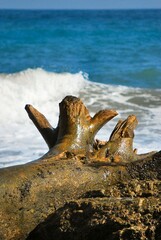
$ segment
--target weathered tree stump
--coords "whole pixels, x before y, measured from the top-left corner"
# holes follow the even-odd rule
[[[99,112],[93,117],[90,116],[88,111],[81,101],[81,100],[75,97],[67,96],[60,104],[60,115],[57,127],[54,129],[43,115],[30,105],[26,105],[26,109],[30,117],[44,138],[49,148],[49,152],[39,159],[27,164],[0,169],[0,240],[22,240],[41,222],[45,220],[47,216],[53,213],[67,202],[71,201],[75,201],[89,194],[102,193],[108,198],[117,197],[116,190],[121,183],[127,184],[127,190],[130,185],[131,181],[160,181],[161,177],[161,153],[144,155],[136,162],[135,153],[132,148],[133,133],[136,123],[136,118],[132,115],[126,120],[118,123],[108,142],[95,141],[94,138],[97,132],[104,124],[118,114],[113,110],[104,110]],[[123,154],[119,142],[125,142]],[[123,187],[121,191],[122,197],[126,196]],[[140,188],[145,188],[148,189],[144,183]],[[119,161],[115,161],[118,157]]]
[[[50,150],[45,156],[45,158],[54,156],[66,151],[85,154],[85,153],[90,152],[93,148],[94,137],[103,125],[117,115],[117,112],[114,110],[103,110],[96,113],[94,117],[90,116],[89,112],[80,99],[72,96],[67,96],[59,105],[60,113],[58,125],[56,129],[53,128],[42,114],[40,113],[30,105],[26,105],[26,109],[29,114],[29,116],[33,121],[36,126],[44,138],[48,145]]]

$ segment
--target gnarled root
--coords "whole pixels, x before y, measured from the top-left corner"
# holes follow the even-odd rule
[[[94,138],[96,134],[104,124],[110,120],[118,114],[115,110],[104,110],[100,111],[93,116],[95,117],[91,117],[87,109],[79,98],[71,96],[66,96],[63,100],[59,105],[60,113],[58,125],[56,129],[51,126],[45,117],[30,105],[26,105],[26,109],[29,115],[29,116],[36,126],[45,140],[49,147],[49,151],[44,157],[46,158],[51,157],[65,151],[69,151],[73,152],[86,154],[88,152],[93,151],[93,146]]]
[[[83,155],[93,161],[97,160],[111,163],[136,161],[148,157],[152,156],[155,152],[138,155],[136,149],[133,149],[133,145],[134,131],[138,123],[137,119],[135,115],[130,115],[127,119],[123,120],[119,120],[112,133],[110,137],[108,142],[102,144],[101,141],[94,142],[94,138],[96,134],[104,124],[110,120],[118,114],[115,110],[102,110],[95,114],[94,117],[91,117],[88,110],[80,99],[76,97],[72,96],[66,96],[59,105],[60,113],[58,125],[55,129],[51,126],[47,119],[40,112],[30,105],[26,105],[25,109],[28,112],[29,116],[43,137],[49,147],[49,151],[42,158],[48,159],[49,158],[53,158],[61,153],[70,152],[77,155]]]

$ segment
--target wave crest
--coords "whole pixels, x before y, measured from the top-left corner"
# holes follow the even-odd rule
[[[25,104],[32,104],[43,112],[53,112],[57,101],[61,101],[66,95],[78,95],[80,90],[84,86],[87,76],[81,72],[73,74],[69,73],[60,73],[48,72],[40,68],[35,69],[29,69],[17,73],[9,74],[0,74],[0,81],[1,103],[0,101],[1,116],[0,123],[5,122],[7,118],[10,121],[15,121],[19,122],[24,121],[24,114],[26,119],[24,108]],[[48,109],[51,107],[53,109]]]

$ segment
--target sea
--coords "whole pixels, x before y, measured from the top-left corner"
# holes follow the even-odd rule
[[[46,116],[53,127],[57,126],[59,115],[59,104],[65,96],[72,95],[81,98],[92,116],[101,109],[115,109],[119,114],[104,126],[98,133],[96,138],[102,140],[108,140],[113,128],[120,119],[125,119],[132,114],[137,115],[138,125],[135,131],[134,148],[138,148],[138,153],[161,150],[161,9],[153,10],[0,10],[0,168],[27,163],[39,158],[48,151],[47,145],[29,118],[24,108],[26,104],[31,104]]]

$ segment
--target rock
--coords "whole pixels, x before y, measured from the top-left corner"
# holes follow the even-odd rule
[[[90,198],[82,198],[78,200],[70,202],[66,204],[48,217],[44,222],[39,224],[28,236],[27,240],[62,240],[66,239],[71,240],[113,240],[141,240],[145,239],[152,240],[157,240],[161,239],[161,215],[161,198],[159,190],[161,186],[160,181],[140,181],[134,180],[127,183],[121,183],[115,186],[107,195],[106,192],[100,197],[100,193],[98,192],[93,195],[90,192]]]

